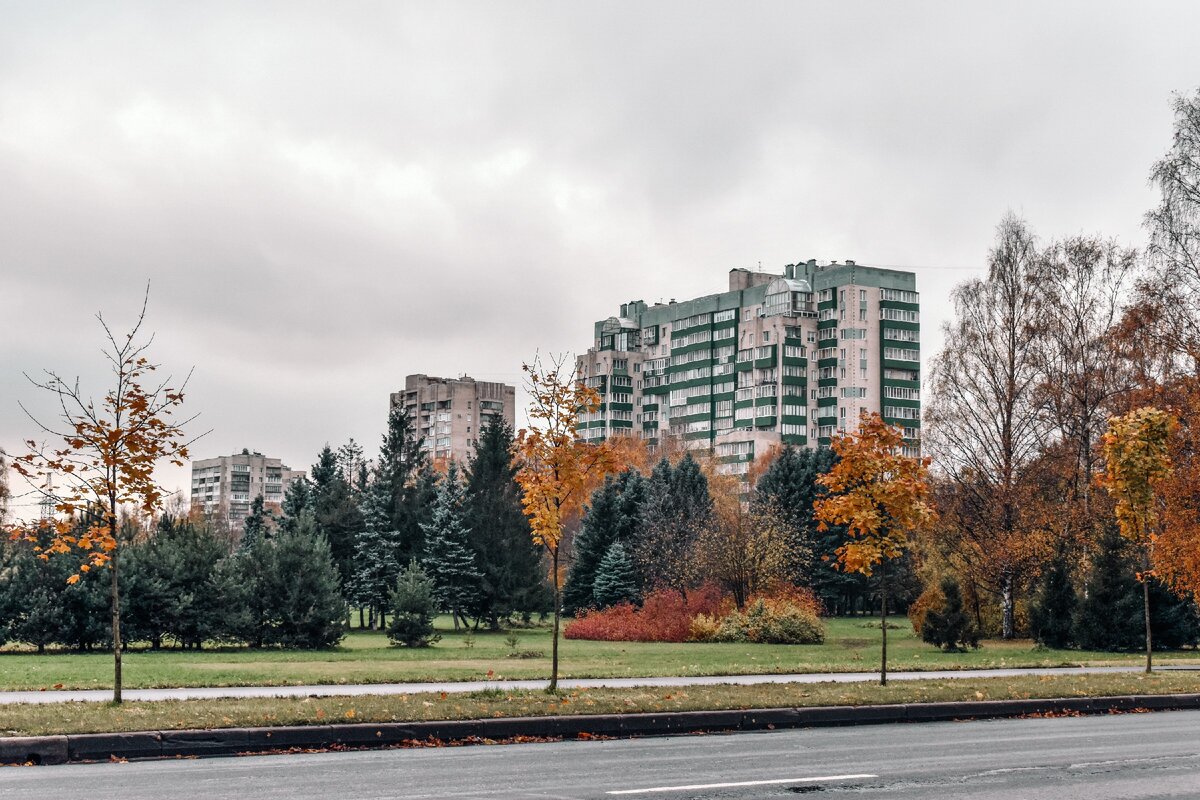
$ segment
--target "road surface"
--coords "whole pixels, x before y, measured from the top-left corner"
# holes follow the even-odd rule
[[[416,683],[314,685],[260,687],[213,687],[146,689],[124,689],[124,700],[134,701],[266,697],[393,695],[427,692],[473,692],[485,689],[520,690],[545,688],[547,680],[477,681]],[[595,679],[560,679],[559,686],[566,689],[610,687],[661,687],[728,684],[749,685],[788,683],[853,683],[878,681],[878,672],[855,673],[817,673],[682,677],[605,678]],[[889,679],[894,681],[927,679],[1012,677],[1026,675],[1043,676],[1142,672],[1141,666],[1119,666],[1115,667],[1081,667],[890,672]],[[0,691],[0,705],[14,703],[101,702],[111,701],[112,690],[53,690],[49,691]],[[1200,666],[1159,667],[1160,671],[1181,670],[1200,671]]]
[[[622,798],[742,800],[791,797],[806,793],[849,798],[1007,800],[1128,800],[1200,797],[1200,710],[1091,717],[910,724],[645,739],[316,754],[0,769],[0,799],[42,800],[84,796],[90,800],[143,800],[196,797],[204,800],[453,798],[618,800]]]

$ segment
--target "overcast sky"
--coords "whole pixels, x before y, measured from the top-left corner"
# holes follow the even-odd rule
[[[392,392],[412,371],[518,382],[520,363],[535,353],[585,350],[593,324],[629,299],[682,299],[724,290],[730,267],[773,268],[811,258],[913,268],[922,294],[926,357],[935,352],[952,285],[981,272],[997,221],[1012,208],[1044,238],[1094,232],[1142,245],[1141,215],[1154,203],[1147,170],[1170,144],[1170,93],[1200,86],[1200,3],[700,3],[299,3],[112,4],[0,2],[0,305],[4,310],[0,368],[0,443],[11,450],[32,431],[16,401],[51,410],[20,375],[47,366],[96,382],[100,331],[92,315],[100,309],[119,327],[131,321],[149,279],[155,357],[175,373],[196,367],[186,404],[212,432],[195,450],[200,458],[251,448],[306,468],[322,445],[356,438],[374,452]]]

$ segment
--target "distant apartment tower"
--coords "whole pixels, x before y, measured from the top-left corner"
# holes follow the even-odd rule
[[[453,379],[417,374],[406,377],[404,390],[390,394],[391,408],[407,408],[410,423],[422,441],[422,448],[434,459],[450,458],[464,463],[473,452],[481,429],[494,418],[500,418],[511,426],[515,426],[515,387],[503,383],[479,381],[467,376]]]
[[[268,458],[259,453],[244,450],[239,454],[195,461],[191,465],[191,507],[227,520],[234,530],[241,529],[254,498],[262,496],[266,504],[281,505],[286,487],[292,482],[305,477],[306,472],[292,470],[277,458]]]
[[[854,429],[860,410],[882,413],[884,420],[904,427],[909,454],[920,452],[920,348],[919,302],[914,273],[861,266],[852,261],[822,265],[812,260],[785,267],[782,274],[732,269],[728,291],[691,300],[650,306],[639,300],[622,305],[620,315],[596,322],[593,346],[576,362],[581,377],[601,394],[602,404],[597,412],[583,415],[578,429],[585,439],[600,439],[615,435],[637,435],[655,444],[667,434],[694,448],[708,448],[735,473],[744,473],[752,460],[772,444],[785,443],[808,447],[829,445],[836,431]]]

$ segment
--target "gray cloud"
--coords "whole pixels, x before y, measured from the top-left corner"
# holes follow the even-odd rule
[[[5,5],[0,33],[0,283],[8,340],[0,359],[0,443],[14,443],[29,432],[14,400],[31,397],[18,372],[49,365],[95,377],[96,309],[127,321],[149,277],[158,356],[177,371],[197,366],[189,403],[214,432],[200,448],[204,456],[250,446],[306,465],[323,442],[355,437],[374,448],[390,392],[411,371],[518,380],[520,362],[536,352],[586,348],[592,324],[625,300],[683,298],[720,290],[728,268],[820,258],[917,267],[926,306],[927,353],[933,351],[951,285],[981,269],[996,221],[1012,207],[1046,237],[1092,230],[1141,243],[1140,216],[1153,200],[1144,176],[1170,137],[1169,93],[1195,87],[1200,64],[1191,36],[1200,24],[1195,4],[754,4],[682,3],[233,4]]]

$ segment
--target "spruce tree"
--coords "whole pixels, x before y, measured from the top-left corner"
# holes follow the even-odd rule
[[[634,568],[622,544],[618,541],[611,546],[599,564],[594,578],[594,598],[597,608],[604,608],[624,602],[635,603],[639,599]]]
[[[312,488],[307,478],[302,477],[292,481],[285,489],[284,499],[281,506],[282,516],[280,523],[281,529],[291,531],[295,530],[300,517],[306,512],[312,512],[313,501]]]
[[[425,526],[429,524],[438,498],[440,482],[439,473],[426,461],[414,473],[408,485],[404,487],[402,504],[396,529],[400,534],[400,563],[405,563],[415,558],[419,560],[423,559],[426,548]]]
[[[392,593],[390,606],[392,618],[388,628],[388,636],[393,644],[411,647],[427,647],[442,638],[435,631],[433,622],[436,609],[433,582],[414,559],[400,575]]]
[[[242,537],[238,547],[249,547],[257,540],[266,538],[269,534],[269,527],[268,520],[273,517],[266,511],[263,497],[260,493],[252,502],[249,515],[245,518]]]
[[[355,536],[362,528],[362,519],[347,476],[347,467],[339,461],[337,454],[326,443],[310,473],[312,484],[312,511],[317,530],[328,541],[331,553],[337,566],[342,586],[352,586],[354,575]],[[354,458],[357,446],[352,441],[347,447],[352,453],[345,458]]]
[[[1065,556],[1060,554],[1043,575],[1039,589],[1031,604],[1029,612],[1029,621],[1032,637],[1041,645],[1051,648],[1066,648],[1074,644],[1074,617],[1078,603],[1078,598],[1071,579]]]
[[[642,519],[642,530],[634,544],[634,560],[639,586],[645,589],[670,588],[684,594],[694,581],[693,545],[699,532],[708,521],[712,506],[706,479],[689,452],[674,469],[664,457],[655,465],[646,483]]]
[[[360,497],[360,511],[364,527],[359,531],[355,541],[353,589],[350,593],[358,604],[373,610],[382,624],[385,610],[399,570],[398,553],[399,533],[393,528],[390,504],[391,483],[389,470],[383,461],[375,471],[374,478]]]
[[[169,637],[185,648],[199,648],[206,641],[219,638],[223,630],[224,609],[221,603],[217,564],[227,553],[226,546],[207,522],[165,514],[159,520],[154,535],[128,548],[124,569],[127,589],[123,596],[123,615],[128,640],[149,641],[156,650]]]
[[[1142,593],[1126,555],[1127,543],[1113,527],[1107,527],[1099,542],[1099,548],[1092,560],[1091,574],[1086,586],[1086,591],[1075,616],[1075,640],[1081,648],[1089,650],[1134,650],[1144,645],[1144,633]]]
[[[291,648],[311,649],[331,647],[339,642],[345,634],[348,609],[342,595],[338,571],[327,541],[318,531],[312,516],[301,515],[295,530],[273,537],[269,542],[271,552],[264,569],[262,591],[273,618],[265,637],[266,643]]]
[[[592,494],[590,505],[586,508],[579,533],[573,541],[573,558],[563,590],[563,613],[572,615],[593,606],[595,601],[594,582],[600,563],[619,536],[621,510],[619,486],[612,476],[607,476],[603,485]]]
[[[858,573],[848,573],[837,568],[836,550],[849,539],[844,527],[832,526],[826,531],[819,531],[813,515],[813,503],[827,492],[816,479],[830,471],[837,458],[829,448],[798,449],[787,445],[769,466],[757,483],[755,495],[757,501],[769,503],[782,514],[805,547],[799,549],[811,555],[798,571],[802,582],[811,587],[829,611],[848,610],[856,599],[868,593],[868,580]]]
[[[456,464],[452,463],[439,488],[429,521],[421,526],[425,536],[425,549],[424,568],[433,582],[435,598],[442,609],[452,614],[456,630],[461,622],[467,624],[467,612],[476,601],[481,576],[475,564],[464,512],[464,490]]]
[[[541,552],[531,539],[528,521],[522,510],[520,489],[515,480],[516,469],[512,457],[513,434],[510,427],[498,416],[483,428],[474,454],[470,462],[466,493],[466,515],[475,562],[481,573],[473,616],[498,630],[501,621],[515,613],[548,610],[552,603]]]
[[[921,631],[922,640],[950,652],[964,650],[968,647],[978,647],[980,636],[970,617],[964,610],[961,592],[957,581],[951,577],[947,577],[941,581],[941,588],[945,601],[940,609],[931,609],[927,612]]]

